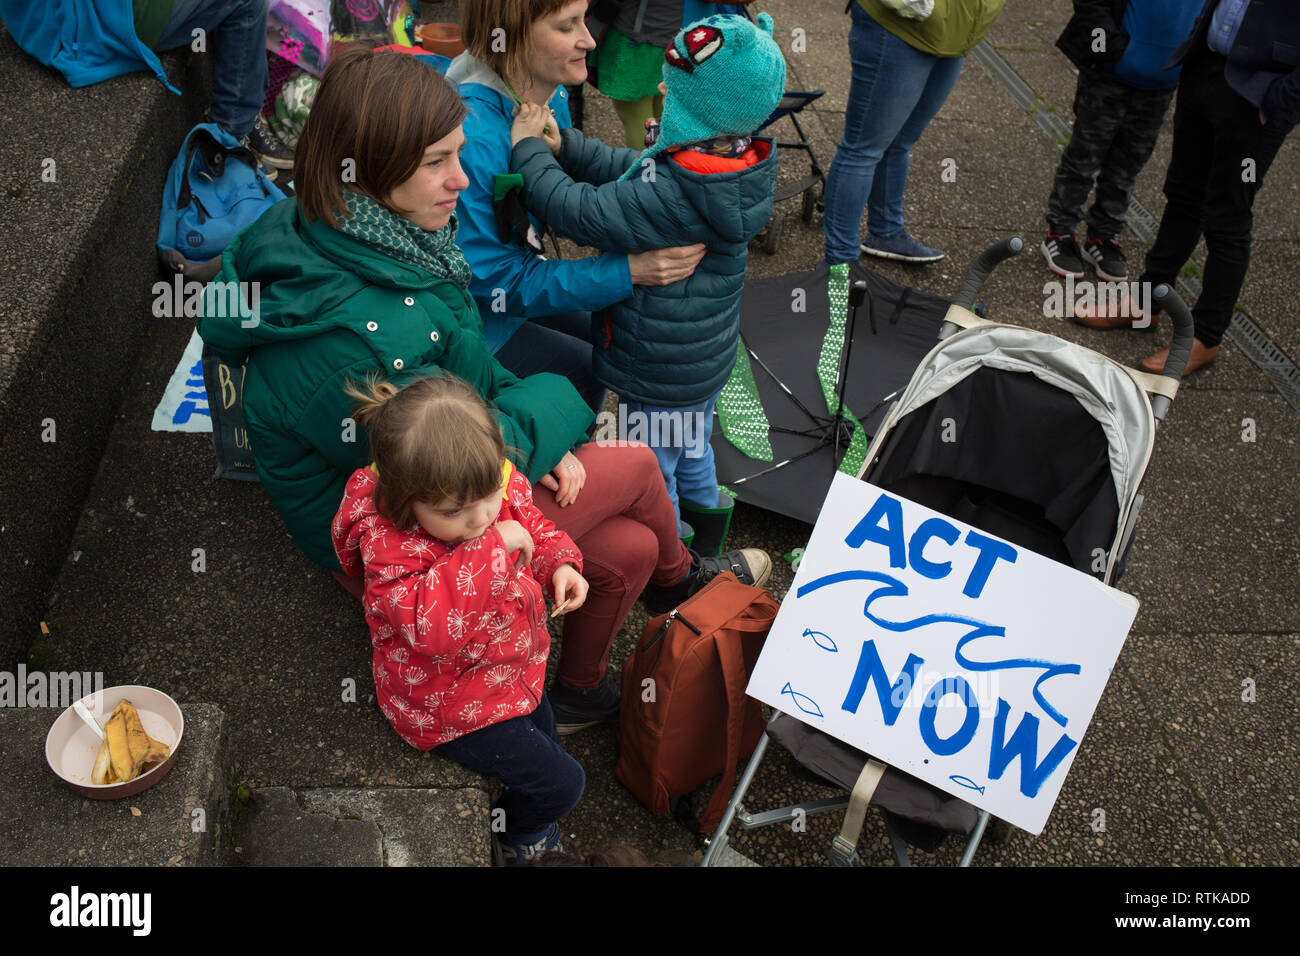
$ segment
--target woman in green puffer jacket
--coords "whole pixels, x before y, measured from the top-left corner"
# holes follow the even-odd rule
[[[491,357],[469,286],[470,270],[455,242],[457,195],[469,183],[458,162],[465,105],[445,79],[415,57],[355,49],[337,55],[325,72],[296,153],[296,197],[274,205],[227,247],[218,279],[208,287],[198,333],[229,365],[247,364],[243,403],[250,442],[265,490],[301,549],[356,594],[355,579],[342,579],[329,530],[350,474],[368,463],[368,435],[354,422],[345,384],[380,377],[399,385],[448,371],[470,383],[492,406],[515,465],[536,486],[536,505],[581,548],[591,590],[585,606],[566,618],[558,681],[552,700],[559,721],[573,728],[616,715],[619,691],[604,679],[609,646],[648,580],[679,601],[723,567],[762,584],[771,562],[758,550],[696,561],[678,540],[676,519],[653,454],[645,447],[583,445],[593,414],[566,378],[548,373],[518,379]]]

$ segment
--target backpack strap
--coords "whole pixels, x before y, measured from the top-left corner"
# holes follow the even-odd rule
[[[247,164],[254,172],[264,195],[270,195],[260,173],[258,159],[246,146],[228,147],[219,142],[208,130],[199,127],[193,130],[187,139],[180,186],[177,199],[177,209],[185,209],[194,197],[189,179],[194,154],[198,152],[205,166],[212,171],[214,178],[220,179],[224,174],[227,157],[233,157]]]
[[[722,777],[702,815],[699,829],[701,833],[711,833],[716,827],[735,788],[735,774],[739,761],[744,727],[746,674],[741,640],[714,640],[714,644],[720,660],[727,697],[727,712],[725,762]],[[772,625],[778,606],[768,593],[733,580],[730,584],[743,588],[749,599],[746,606],[758,611],[757,616],[748,617],[733,616],[725,622],[725,629],[738,631],[741,635],[753,633],[766,633]]]
[[[714,645],[717,650],[722,670],[727,699],[726,744],[724,769],[721,778],[702,815],[699,829],[701,833],[708,833],[715,829],[734,790],[735,774],[739,761],[744,718],[744,665],[742,651],[738,641],[714,640]]]

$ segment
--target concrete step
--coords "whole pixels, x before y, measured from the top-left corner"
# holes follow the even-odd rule
[[[135,73],[73,90],[60,74],[25,54],[0,24],[0,129],[0,219],[4,252],[0,280],[0,429],[7,452],[0,459],[0,595],[7,613],[0,617],[0,667],[22,660],[37,633],[49,588],[65,554],[142,340],[157,269],[154,247],[164,177],[188,129],[202,118],[203,58],[169,54],[162,62],[184,98],[167,91],[152,74]]]
[[[230,845],[228,826],[230,749],[226,718],[219,707],[206,703],[181,703],[186,727],[175,764],[162,781],[135,796],[110,801],[90,800],[72,791],[50,770],[44,756],[46,735],[60,712],[59,708],[0,709],[0,752],[6,755],[9,771],[0,790],[0,861],[9,866],[207,866],[225,863]]]
[[[491,861],[489,830],[490,797],[478,788],[446,789],[410,788],[329,788],[296,790],[283,787],[266,787],[253,791],[247,805],[235,815],[233,864],[254,866],[487,866]]]

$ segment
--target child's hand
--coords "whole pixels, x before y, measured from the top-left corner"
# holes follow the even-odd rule
[[[505,543],[506,551],[513,552],[519,551],[519,556],[516,560],[515,565],[516,570],[531,564],[534,547],[534,542],[529,533],[518,521],[508,520],[497,523],[495,527]]]
[[[557,145],[552,145],[551,139],[545,136],[548,126],[553,137],[558,144],[558,129],[550,109],[531,103],[524,103],[518,109],[511,128],[512,146],[529,137],[543,138],[554,152],[558,149]]]
[[[559,604],[567,600],[567,604],[563,610],[566,614],[579,608],[584,604],[589,586],[587,582],[572,564],[561,564],[554,573],[552,579],[555,603]]]
[[[554,113],[547,107],[547,112],[549,117],[547,125],[543,128],[542,137],[554,155],[558,157],[562,145],[562,141],[558,124],[554,118]]]

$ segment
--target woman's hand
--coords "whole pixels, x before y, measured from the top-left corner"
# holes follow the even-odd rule
[[[702,244],[698,243],[692,245],[667,248],[629,255],[628,259],[632,284],[637,285],[660,286],[679,281],[694,273],[707,248]]]
[[[557,568],[553,575],[552,580],[555,601],[557,605],[568,601],[563,610],[566,614],[579,608],[584,604],[589,585],[573,565],[566,563]]]
[[[572,453],[566,453],[553,470],[539,479],[538,484],[554,492],[559,507],[565,507],[575,501],[579,492],[585,483],[586,474],[584,466]]]
[[[494,526],[502,538],[508,552],[520,552],[515,564],[516,571],[531,564],[534,548],[534,543],[532,537],[522,524],[514,520],[507,520],[498,523]]]
[[[558,154],[560,143],[558,127],[551,109],[531,103],[524,103],[518,109],[511,128],[511,136],[512,146],[529,137],[538,137],[543,139],[552,152]]]

